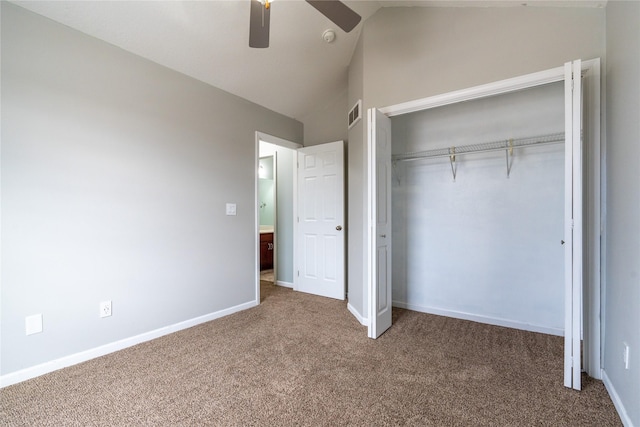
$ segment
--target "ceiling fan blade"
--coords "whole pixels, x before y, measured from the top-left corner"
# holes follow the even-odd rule
[[[359,15],[339,0],[305,0],[311,5],[324,15],[339,27],[347,33],[357,26],[361,19]]]
[[[253,48],[267,48],[269,45],[270,11],[270,6],[268,9],[260,0],[251,0],[250,30],[249,39],[249,46]]]

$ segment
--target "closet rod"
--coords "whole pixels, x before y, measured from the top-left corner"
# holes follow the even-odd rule
[[[459,155],[477,153],[495,151],[537,145],[543,145],[564,142],[565,138],[564,132],[557,133],[526,138],[503,140],[474,144],[421,151],[402,154],[397,154],[392,156],[392,161],[400,161],[417,160],[425,158],[432,158],[457,156]]]

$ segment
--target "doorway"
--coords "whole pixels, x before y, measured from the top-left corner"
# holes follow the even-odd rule
[[[312,294],[344,300],[346,294],[345,261],[344,192],[345,188],[344,141],[338,141],[306,147],[279,138],[256,132],[256,156],[255,160],[256,180],[256,302],[260,303],[261,287],[261,274],[265,279],[269,271],[270,259],[266,260],[261,270],[260,247],[273,261],[273,284]],[[273,166],[273,186],[274,202],[269,196],[271,166]],[[273,214],[268,212],[270,202],[274,209]],[[264,194],[260,194],[260,187],[265,188]],[[272,214],[273,226],[268,222]]]
[[[267,156],[259,158],[258,179],[259,221],[259,233],[260,249],[259,253],[260,277],[261,282],[266,282],[275,283],[276,270],[275,272],[275,226],[277,218],[277,200],[276,196],[277,186],[277,177],[275,172],[277,169],[277,151],[271,155]]]
[[[294,238],[295,167],[296,151],[302,145],[256,131],[256,166],[257,174],[256,181],[256,249],[257,256],[256,269],[256,300],[260,301],[260,288],[261,282],[274,286],[294,287],[294,258],[293,254]]]

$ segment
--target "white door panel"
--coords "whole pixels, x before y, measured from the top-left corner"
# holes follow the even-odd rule
[[[582,220],[582,92],[581,60],[565,63],[565,244],[565,335],[564,358],[564,385],[577,390],[581,390],[581,373],[582,363],[581,351],[582,329],[582,235],[583,231]]]
[[[377,338],[391,326],[392,319],[391,276],[391,152],[391,120],[379,111],[371,108],[368,112],[369,134],[369,165],[370,175],[368,183],[375,188],[369,188],[369,194],[371,198],[369,208],[369,264],[369,312],[370,322],[368,332],[369,338]]]
[[[341,141],[298,149],[298,222],[297,233],[300,250],[297,270],[296,289],[300,291],[343,300],[345,296],[344,235],[344,143]]]

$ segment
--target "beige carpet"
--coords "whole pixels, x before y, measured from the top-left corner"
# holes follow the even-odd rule
[[[299,293],[264,283],[261,306],[0,390],[0,426],[163,426],[232,425],[236,426],[289,425],[331,426],[344,425],[366,426],[385,425],[446,426],[607,426],[622,425],[601,382],[584,377],[584,391],[576,392],[562,387],[562,338],[395,309],[393,327],[377,340],[366,339],[366,331],[346,309],[346,303]]]

